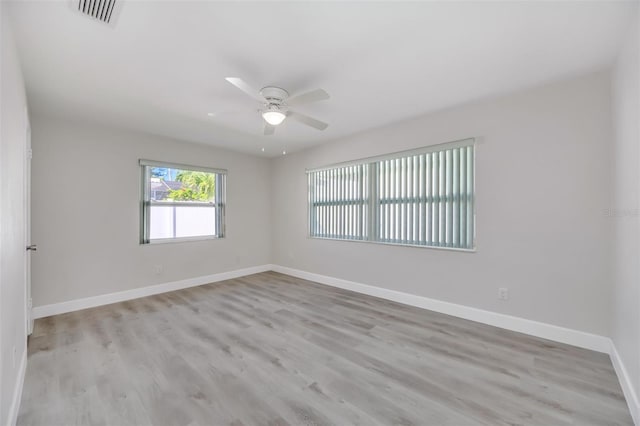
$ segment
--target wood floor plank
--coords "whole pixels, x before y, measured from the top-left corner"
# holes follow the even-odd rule
[[[312,425],[632,425],[632,420],[610,360],[606,355],[279,274],[268,272],[222,282],[37,320],[29,344],[27,369],[18,425],[24,425]]]

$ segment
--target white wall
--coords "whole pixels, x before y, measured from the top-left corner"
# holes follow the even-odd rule
[[[273,263],[302,270],[571,328],[606,336],[610,327],[610,224],[604,213],[609,204],[610,178],[611,121],[609,73],[602,72],[500,98],[460,107],[370,131],[326,145],[274,160],[272,176],[273,212]],[[468,253],[354,242],[307,239],[305,169],[365,157],[461,139],[478,137],[476,174],[477,196],[477,253]],[[511,300],[503,302],[497,298],[497,287],[509,287]]]
[[[635,406],[637,410],[639,404],[637,398],[640,391],[640,82],[640,32],[640,9],[613,70],[613,86],[612,95],[613,101],[614,133],[613,184],[612,221],[615,229],[614,238],[613,320],[611,336],[627,372],[636,395]],[[635,412],[636,421],[640,421],[640,413]]]
[[[33,291],[34,307],[223,272],[270,263],[270,233],[269,160],[261,158],[166,138],[64,119],[34,115],[32,122],[33,173],[32,178],[32,240],[38,244],[38,252],[33,258]],[[140,158],[228,169],[227,186],[226,239],[147,245],[139,245],[139,226]],[[155,274],[156,265],[162,265],[163,273]]]
[[[20,363],[26,353],[25,251],[24,168],[25,164],[27,116],[24,85],[13,39],[5,8],[5,2],[0,2],[1,28],[1,59],[0,78],[1,82],[0,129],[0,362],[0,424],[9,424],[14,420],[16,390],[20,388]]]

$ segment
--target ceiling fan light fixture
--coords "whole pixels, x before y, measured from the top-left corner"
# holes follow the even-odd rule
[[[265,121],[269,124],[273,126],[276,126],[282,123],[286,117],[286,115],[282,112],[278,110],[267,110],[262,113],[262,116]]]

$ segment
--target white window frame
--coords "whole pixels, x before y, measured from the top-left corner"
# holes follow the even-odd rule
[[[476,252],[476,195],[475,172],[476,142],[474,138],[461,140],[346,162],[306,170],[308,181],[308,219],[307,238],[346,241],[354,241],[403,246],[472,252]],[[436,222],[441,212],[446,212],[446,241],[442,243],[424,239],[418,242],[407,238],[395,239],[381,234],[382,225],[388,225],[390,218],[380,218],[384,201],[379,195],[383,184],[388,185],[386,181],[377,174],[384,170],[384,165],[418,156],[422,158],[433,158],[435,153],[446,161],[441,170],[444,175],[434,176],[436,185],[440,185],[438,179],[444,176],[443,185],[444,189],[454,181],[454,152],[461,156],[465,151],[466,176],[469,180],[465,186],[465,195],[460,190],[456,193],[451,186],[451,195],[448,190],[442,199],[436,194],[429,196],[425,193],[417,197],[402,198],[403,203],[412,203],[418,212],[421,204],[423,208],[438,208],[434,210]],[[366,223],[364,235],[353,236],[318,232],[321,227],[318,223],[318,198],[315,191],[318,186],[317,177],[330,176],[340,170],[355,170],[355,168],[364,168],[364,172],[358,175],[365,181],[353,185],[365,189],[361,190],[356,189],[356,195],[360,195],[368,207],[362,212],[362,217],[356,218],[356,223]],[[450,212],[451,206],[459,206],[462,198],[467,211],[464,217],[465,227],[470,225],[471,229],[465,228],[465,236],[462,242],[462,227],[455,244],[448,230],[452,222],[461,225],[462,212],[458,217]],[[345,193],[339,184],[336,196],[328,198],[336,201],[324,201],[324,206],[334,206],[337,210],[332,214],[340,216],[345,210],[339,206],[353,202],[353,189],[348,188]],[[422,220],[422,216],[412,218],[413,210],[406,214],[406,226],[410,228],[416,226],[416,221]],[[392,204],[394,197],[387,197],[387,204]],[[435,217],[429,215],[427,226],[433,227],[429,222]],[[426,167],[424,163],[421,170],[426,175]],[[341,222],[349,219],[342,218],[333,220]],[[458,156],[455,165],[460,165]],[[341,198],[346,194],[348,201]],[[443,227],[439,222],[438,227]],[[429,180],[430,184],[435,181]]]
[[[141,173],[140,214],[140,245],[167,243],[209,240],[225,238],[226,234],[225,218],[226,214],[226,196],[227,170],[221,169],[152,160],[140,159],[139,162]],[[213,203],[199,202],[191,202],[187,203],[158,201],[152,203],[150,186],[151,182],[150,169],[155,167],[169,168],[190,171],[197,171],[216,174],[215,195]],[[184,207],[210,207],[216,209],[215,222],[216,235],[210,235],[154,239],[150,239],[150,209],[152,204],[165,206]]]

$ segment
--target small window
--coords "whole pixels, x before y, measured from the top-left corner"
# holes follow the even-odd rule
[[[223,238],[225,234],[224,220],[225,216],[226,170],[140,160],[142,173],[141,232],[141,244],[159,242]]]
[[[475,246],[475,214],[474,143],[473,138],[384,156],[366,159],[308,171],[309,189],[309,236],[317,238],[324,238],[367,241],[380,243],[473,250]]]

